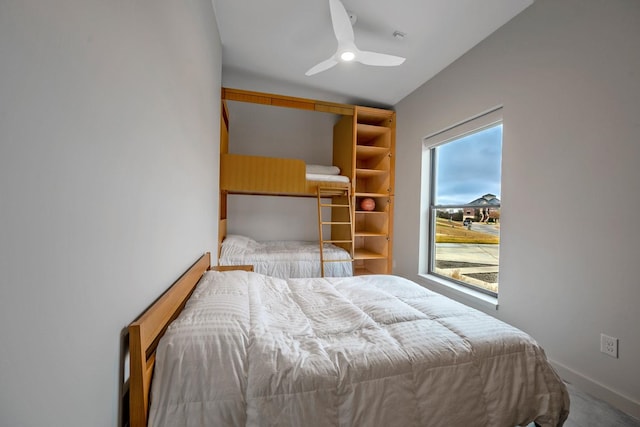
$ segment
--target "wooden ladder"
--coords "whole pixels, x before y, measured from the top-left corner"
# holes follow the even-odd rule
[[[325,259],[324,254],[324,243],[332,243],[348,251],[350,255],[351,261],[353,261],[354,249],[354,244],[353,213],[351,191],[349,187],[341,188],[317,186],[318,223],[320,252],[321,277],[325,277],[325,263],[336,262],[344,262],[347,260],[341,259]],[[323,225],[331,225],[332,229],[331,235],[331,239],[326,240],[323,235]],[[327,221],[323,220],[322,212],[325,207],[331,208],[331,220]],[[331,203],[325,203],[322,199],[331,198]]]

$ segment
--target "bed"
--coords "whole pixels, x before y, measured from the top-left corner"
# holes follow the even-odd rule
[[[157,309],[156,304],[130,326],[131,348],[131,427],[145,426],[148,417],[150,426],[269,425],[290,426],[463,426],[472,425],[505,426],[526,425],[534,421],[541,426],[560,426],[568,416],[569,400],[566,388],[550,365],[542,348],[527,334],[500,321],[398,277],[382,275],[344,278],[280,279],[246,271],[206,272],[207,258],[203,257],[159,301],[175,300],[176,310]],[[151,404],[147,407],[150,378],[155,366]],[[184,309],[174,322],[170,322],[185,302]]]
[[[253,265],[255,272],[275,277],[288,278],[321,277],[320,254],[319,241],[284,240],[278,241],[257,241],[243,235],[229,234],[222,242],[219,261],[219,265]],[[324,259],[333,261],[324,264],[324,277],[343,277],[352,275],[352,258],[349,252],[331,243],[325,243],[323,247]]]
[[[342,226],[339,221],[331,224],[332,234],[343,243],[324,243],[322,259],[331,261],[321,264],[319,241],[284,240],[259,242],[240,236],[227,236],[226,198],[228,194],[288,196],[301,197],[315,197],[318,201],[318,221],[322,221],[321,214],[320,199],[332,199],[332,203],[346,208],[351,198],[351,182],[349,177],[340,174],[338,166],[307,164],[301,160],[230,154],[222,154],[220,186],[221,192],[221,217],[219,223],[219,265],[253,264],[257,272],[283,278],[296,277],[321,277],[324,269],[324,276],[352,276],[352,221],[350,209],[332,208],[332,213],[337,210]],[[319,240],[325,240],[321,234]]]

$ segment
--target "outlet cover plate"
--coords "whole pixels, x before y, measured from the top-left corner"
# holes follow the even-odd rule
[[[609,336],[605,334],[601,334],[601,346],[600,351],[605,354],[614,358],[618,358],[618,339],[614,337]]]

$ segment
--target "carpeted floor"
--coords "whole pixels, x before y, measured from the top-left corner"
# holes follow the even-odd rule
[[[581,391],[570,384],[566,384],[570,394],[570,414],[568,420],[565,422],[564,427],[640,427],[640,421],[622,412],[605,402],[597,399]],[[534,427],[533,423],[527,427]]]

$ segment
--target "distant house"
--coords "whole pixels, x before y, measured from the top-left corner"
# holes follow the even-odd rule
[[[463,221],[468,218],[477,222],[487,222],[491,217],[497,222],[500,216],[500,201],[494,194],[487,194],[466,204],[470,207],[465,207],[463,210]]]

